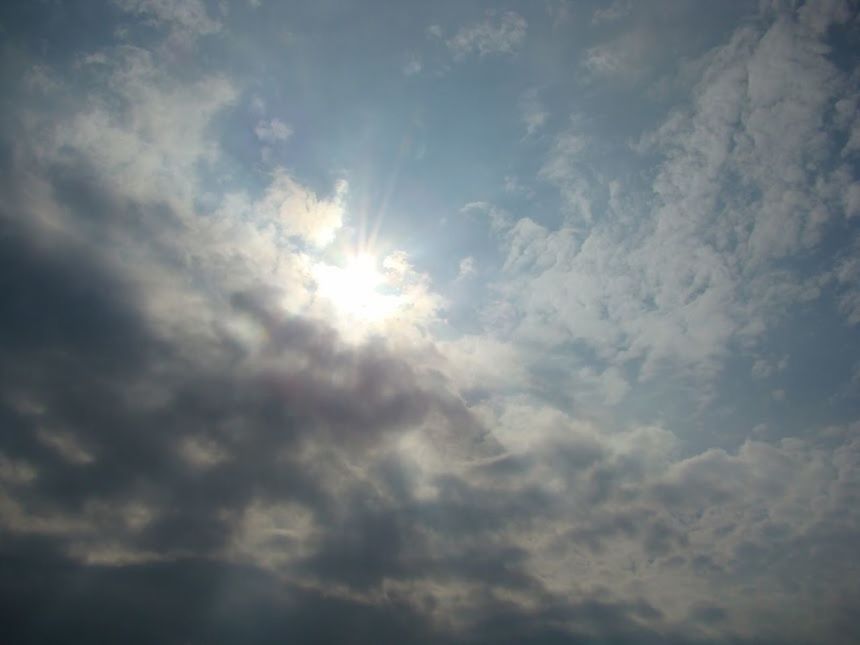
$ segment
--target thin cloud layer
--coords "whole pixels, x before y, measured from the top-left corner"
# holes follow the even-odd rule
[[[100,7],[26,5],[0,10],[0,25],[9,38],[0,70],[7,107],[0,119],[0,557],[0,619],[10,642],[247,643],[852,643],[859,639],[860,456],[858,234],[857,8],[844,2],[736,3],[695,21],[678,3],[654,0],[647,9],[684,28],[668,34],[635,3],[504,7],[297,5],[160,0],[109,2]],[[87,30],[95,11],[106,28]]]

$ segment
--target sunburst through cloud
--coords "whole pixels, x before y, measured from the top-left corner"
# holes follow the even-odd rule
[[[856,645],[860,639],[860,6],[855,0],[434,0],[88,0],[6,0],[0,6],[0,639],[11,645],[451,644],[462,645]]]
[[[369,252],[359,251],[346,256],[340,266],[321,263],[316,264],[313,271],[320,295],[330,301],[338,312],[354,323],[374,323],[383,321],[395,315],[401,305],[402,295],[396,293],[394,285],[384,271],[378,258]]]

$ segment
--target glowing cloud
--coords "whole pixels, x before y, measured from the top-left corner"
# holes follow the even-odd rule
[[[358,253],[350,256],[341,267],[322,263],[315,266],[314,275],[318,285],[318,293],[333,304],[335,308],[345,317],[360,322],[379,322],[391,316],[398,309],[402,296],[385,291],[389,287],[386,275],[378,270],[378,260],[373,255],[366,253]]]

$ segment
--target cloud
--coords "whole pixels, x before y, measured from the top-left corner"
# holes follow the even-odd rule
[[[64,120],[62,128],[49,116],[34,114],[29,120],[29,127],[38,129],[49,137],[37,154],[49,155],[43,162],[50,162],[51,158],[78,154],[111,185],[115,192],[143,200],[164,196],[177,209],[187,209],[196,185],[194,167],[197,161],[216,158],[218,148],[207,135],[207,127],[212,117],[235,100],[237,91],[233,84],[221,75],[208,75],[189,83],[180,83],[162,70],[153,52],[130,46],[121,46],[109,51],[111,62],[108,66],[84,70],[84,75],[91,75],[97,89],[71,107],[74,117]],[[122,108],[114,111],[109,108],[115,102],[121,102]]]
[[[261,142],[269,144],[273,144],[286,141],[292,136],[293,132],[292,128],[276,117],[268,121],[264,120],[259,121],[254,129],[254,133]]]
[[[124,11],[139,16],[144,17],[153,24],[167,27],[170,32],[170,42],[184,47],[190,46],[197,37],[218,33],[222,27],[220,22],[211,18],[208,13],[205,4],[199,0],[113,0],[116,5]]]
[[[517,305],[519,333],[531,342],[560,345],[569,341],[584,342],[612,366],[642,359],[640,377],[649,379],[662,364],[685,368],[708,379],[715,375],[731,344],[742,338],[752,342],[794,302],[814,300],[821,294],[829,274],[799,278],[781,264],[782,259],[816,249],[829,222],[842,213],[841,197],[850,180],[827,169],[838,131],[828,135],[822,128],[831,107],[850,91],[846,77],[830,63],[801,19],[785,14],[761,32],[747,26],[738,29],[727,44],[707,54],[701,82],[695,88],[691,107],[675,112],[664,125],[643,139],[641,150],[664,155],[652,187],[654,198],[644,195],[632,206],[595,210],[611,191],[605,175],[612,170],[596,166],[587,123],[575,116],[570,127],[556,136],[540,175],[558,187],[570,211],[569,222],[553,231],[525,217],[512,226],[502,242],[507,277],[498,288]],[[851,295],[844,295],[842,307],[851,321]],[[832,193],[827,186],[832,180],[844,187]]]
[[[112,269],[110,255],[85,241],[40,246],[38,231],[6,221],[3,248],[2,413],[12,431],[2,436],[4,558],[16,566],[21,611],[7,617],[10,629],[29,634],[34,608],[58,602],[65,608],[50,624],[85,638],[94,624],[81,618],[110,602],[98,633],[145,640],[159,633],[166,642],[242,632],[254,642],[325,629],[328,614],[403,640],[497,642],[500,618],[517,639],[580,638],[586,642],[667,633],[691,634],[687,616],[733,638],[753,635],[741,617],[750,605],[790,613],[779,633],[815,634],[816,621],[838,616],[839,606],[819,587],[840,580],[833,594],[851,593],[850,581],[839,573],[855,554],[856,514],[847,513],[858,450],[850,430],[834,443],[748,442],[737,452],[714,450],[684,458],[672,433],[653,425],[609,433],[526,396],[500,396],[496,378],[509,378],[518,357],[480,338],[457,349],[474,357],[471,368],[442,379],[431,363],[405,359],[379,339],[350,346],[325,322],[284,312],[276,286],[230,293],[228,283],[199,298],[197,306],[214,312],[206,326],[194,315],[166,328],[148,314],[147,301],[158,287]],[[453,387],[470,380],[495,392],[471,410]],[[142,614],[159,621],[131,635],[122,617]],[[790,583],[791,592],[768,591],[773,570]],[[63,428],[64,444],[45,440],[41,428]],[[813,561],[803,554],[824,539],[831,546]],[[641,589],[679,590],[666,601]],[[71,574],[82,588],[72,598],[65,595]],[[153,602],[150,584],[162,590],[170,602]],[[603,374],[611,397],[617,374]],[[468,366],[446,350],[450,366]],[[587,590],[609,584],[611,588],[595,597]],[[71,209],[73,218],[87,218],[91,211]],[[90,457],[75,459],[75,445]]]
[[[404,75],[411,76],[418,74],[422,71],[423,67],[421,60],[415,56],[411,56],[406,59],[401,68]]]
[[[214,642],[583,643],[856,642],[857,626],[860,443],[856,421],[749,424],[754,440],[726,422],[700,436],[670,422],[654,380],[680,399],[704,395],[722,373],[791,378],[804,348],[787,347],[772,333],[790,308],[830,293],[846,324],[856,323],[857,252],[853,241],[833,252],[828,244],[852,215],[843,198],[854,184],[845,148],[852,135],[853,77],[832,62],[821,40],[828,26],[804,7],[773,7],[767,19],[746,23],[703,58],[691,99],[629,148],[632,158],[603,164],[600,123],[577,113],[557,132],[544,120],[534,141],[545,156],[523,164],[537,174],[533,192],[519,189],[464,204],[461,218],[480,230],[484,246],[440,258],[482,313],[459,332],[429,273],[423,224],[414,224],[415,255],[378,243],[385,289],[407,302],[392,320],[361,335],[326,302],[313,269],[355,251],[352,235],[369,191],[360,174],[336,168],[314,174],[314,163],[249,172],[229,154],[248,123],[225,132],[239,98],[251,91],[239,79],[192,66],[174,69],[174,52],[123,45],[39,66],[8,80],[10,101],[0,134],[0,520],[0,620],[14,641]],[[453,37],[465,56],[514,52],[524,39],[525,20],[498,13]],[[145,19],[195,23],[199,4],[134,3]],[[260,140],[284,141],[288,127],[275,118],[256,124]],[[818,5],[831,21],[846,19],[838,3]],[[761,385],[789,409],[793,392]],[[504,163],[488,173],[490,190],[510,170]],[[507,123],[517,125],[517,88]]]
[[[753,377],[759,379],[767,378],[775,373],[784,372],[788,364],[789,357],[785,355],[781,359],[768,361],[767,359],[761,358],[755,360],[752,366],[751,371]]]
[[[604,8],[599,8],[594,10],[591,21],[595,26],[603,23],[616,22],[623,19],[631,14],[632,10],[632,3],[628,1],[623,3],[621,0],[616,0],[608,6]]]
[[[9,377],[3,379],[3,411],[24,442],[4,442],[1,452],[14,454],[15,471],[33,467],[34,479],[11,479],[33,502],[6,501],[16,511],[5,515],[4,528],[16,534],[63,534],[65,548],[84,561],[128,562],[173,557],[192,547],[198,556],[224,556],[245,512],[254,503],[292,502],[314,509],[316,495],[338,495],[338,460],[308,455],[337,446],[352,459],[431,419],[437,440],[482,443],[482,429],[458,400],[427,375],[421,375],[378,343],[350,349],[324,324],[283,314],[271,295],[235,292],[225,306],[207,297],[199,305],[213,309],[222,321],[237,316],[259,331],[258,345],[249,346],[223,326],[215,335],[192,318],[182,321],[182,329],[153,328],[139,297],[123,284],[130,276],[110,278],[93,250],[56,248],[48,261],[23,231],[5,241],[17,250],[4,249],[4,264],[21,280],[9,285],[1,349]],[[64,301],[86,307],[59,326],[52,323]],[[126,526],[120,517],[135,508],[147,509],[142,523]],[[70,507],[86,508],[71,533],[64,534]],[[62,359],[36,358],[48,347]],[[22,371],[35,360],[39,366],[26,378]],[[62,382],[77,384],[63,393],[55,388]],[[49,433],[41,428],[63,428],[62,434]],[[29,328],[28,337],[15,330]]]
[[[459,264],[457,280],[463,280],[476,273],[476,260],[470,256],[462,259]]]
[[[850,253],[839,259],[834,271],[838,287],[840,291],[839,300],[839,308],[849,323],[853,325],[860,323],[860,290],[856,286],[860,277],[860,264],[855,253]],[[853,249],[857,248],[856,242]]]
[[[592,220],[591,201],[589,191],[589,171],[586,165],[581,162],[583,154],[590,142],[584,131],[588,126],[575,116],[571,120],[571,127],[556,135],[552,148],[539,172],[540,177],[557,185],[560,189],[568,207],[576,210],[579,215],[587,221]]]
[[[657,31],[638,27],[610,40],[587,49],[582,64],[585,70],[596,78],[619,80],[632,84],[644,78],[656,55],[663,52],[659,42],[660,35]]]
[[[512,225],[512,220],[510,214],[503,210],[487,202],[479,201],[468,203],[461,208],[461,212],[467,215],[473,214],[478,214],[482,216],[486,216],[489,221],[490,227],[494,232],[499,232],[504,230]]]
[[[523,121],[526,127],[526,131],[528,135],[532,135],[542,128],[546,122],[549,115],[543,108],[536,89],[532,89],[523,94],[520,100],[520,106]]]
[[[503,13],[491,12],[487,14],[484,21],[461,29],[445,42],[456,59],[462,59],[471,54],[476,54],[481,57],[496,55],[514,54],[521,46],[525,39],[527,27],[527,22],[523,17],[512,11],[501,12]]]
[[[343,224],[344,201],[348,188],[347,182],[343,180],[336,185],[332,199],[320,199],[280,170],[276,170],[273,179],[260,200],[251,206],[252,210],[261,216],[270,220],[279,222],[286,233],[308,241],[319,246],[323,246],[332,240],[335,233]]]
[[[432,24],[426,28],[426,32],[427,36],[433,38],[442,38],[444,33],[444,32],[441,26],[437,24]]]

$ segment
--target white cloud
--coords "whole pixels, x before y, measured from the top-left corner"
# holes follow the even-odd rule
[[[149,18],[154,24],[167,27],[171,33],[171,39],[174,43],[184,46],[190,45],[197,37],[216,33],[221,30],[222,24],[209,16],[205,6],[201,0],[113,0],[124,11]]]
[[[457,280],[464,280],[472,276],[476,273],[476,262],[473,256],[462,258],[459,264],[458,271]]]
[[[554,344],[575,340],[587,343],[603,359],[618,367],[632,359],[641,359],[640,378],[652,376],[663,364],[685,368],[707,380],[717,374],[734,341],[752,342],[793,303],[817,298],[828,276],[800,278],[776,262],[816,246],[851,184],[849,174],[829,173],[825,161],[833,143],[821,126],[832,107],[847,92],[846,81],[802,22],[784,15],[763,31],[741,26],[728,43],[708,54],[689,110],[675,110],[662,127],[643,139],[642,149],[665,155],[649,194],[621,201],[616,187],[591,165],[596,141],[579,118],[556,138],[539,175],[559,187],[570,212],[566,224],[552,231],[527,218],[520,219],[503,238],[505,278],[496,287],[514,303],[516,332],[531,342]],[[841,307],[850,321],[856,320],[855,291],[846,288]],[[614,196],[599,221],[595,216],[594,202],[607,193]],[[846,260],[841,273],[851,273]]]
[[[489,12],[483,22],[462,28],[452,37],[446,41],[448,47],[457,59],[461,59],[471,54],[477,54],[481,57],[496,55],[512,54],[516,52],[525,40],[527,23],[523,17],[513,11],[507,11],[502,13]]]
[[[461,392],[479,390],[486,395],[508,391],[513,392],[528,386],[530,378],[527,370],[525,357],[521,349],[510,343],[484,335],[464,335],[454,340],[436,342],[438,349],[444,360],[440,361],[437,368],[448,376]]]
[[[856,482],[855,466],[860,454],[860,442],[850,439],[831,445],[788,438],[778,442],[747,441],[735,453],[716,449],[683,458],[679,439],[660,427],[642,426],[611,434],[522,397],[491,401],[481,407],[507,452],[511,470],[475,482],[494,490],[539,490],[555,501],[540,522],[521,523],[507,532],[507,539],[529,550],[528,569],[556,594],[574,597],[593,584],[609,584],[613,593],[630,599],[644,593],[660,607],[670,622],[683,621],[697,604],[718,599],[728,621],[719,627],[719,634],[752,635],[760,632],[760,621],[774,611],[782,618],[768,629],[780,634],[815,633],[813,616],[839,612],[830,602],[833,580],[847,580],[838,573],[844,558],[852,558],[851,536],[860,530],[860,515],[846,510]],[[825,535],[834,536],[838,551],[810,558],[807,550]],[[785,580],[803,580],[813,572],[815,591],[805,585],[786,587]],[[850,593],[851,583],[844,582],[837,593]],[[753,622],[748,621],[750,602],[755,606]],[[783,582],[771,587],[775,570]]]
[[[416,56],[413,55],[408,57],[401,67],[403,74],[407,76],[412,76],[418,74],[422,71],[423,67],[421,60]]]
[[[256,136],[262,143],[273,144],[286,141],[292,136],[293,132],[292,128],[277,118],[267,120],[262,120],[257,123],[254,130]]]
[[[860,248],[860,241],[856,241],[850,253],[839,260],[834,271],[836,282],[841,291],[839,299],[839,306],[848,323],[854,325],[860,324],[860,257],[857,253],[857,249]]]
[[[782,372],[787,368],[789,358],[787,355],[778,360],[768,360],[763,358],[759,358],[754,361],[751,369],[751,373],[754,378],[761,379],[767,378],[774,374]]]
[[[487,202],[479,201],[468,203],[461,208],[461,213],[468,215],[477,214],[488,218],[491,230],[498,233],[510,227],[513,221],[509,213]]]
[[[573,116],[571,120],[571,126],[556,136],[552,147],[539,173],[539,177],[554,184],[560,189],[566,205],[573,214],[587,222],[592,220],[591,198],[592,182],[584,171],[586,167],[583,163],[583,155],[589,144],[589,139],[584,133],[588,128],[579,117]]]
[[[315,194],[299,184],[281,169],[274,172],[273,179],[262,198],[252,206],[252,210],[269,220],[278,222],[288,235],[300,238],[317,246],[323,246],[331,242],[335,234],[343,225],[344,200],[348,191],[348,183],[342,179],[336,186],[334,195],[329,199],[321,199]]]
[[[208,136],[207,128],[213,116],[236,99],[238,90],[226,78],[214,75],[202,78],[192,83],[179,83],[160,68],[150,52],[132,47],[119,47],[111,51],[111,64],[97,73],[104,74],[101,93],[91,92],[87,105],[62,124],[38,124],[33,126],[52,128],[51,147],[42,149],[52,156],[62,156],[64,151],[73,150],[85,155],[117,192],[139,199],[165,199],[182,212],[189,208],[196,186],[196,164],[201,160],[214,160],[218,154],[218,142]],[[124,111],[113,111],[108,107],[115,99],[121,99],[126,107]]]
[[[179,446],[178,451],[182,458],[194,469],[205,470],[224,462],[229,456],[228,452],[214,441],[204,437],[186,436]]]
[[[817,35],[822,36],[833,24],[844,24],[852,18],[852,12],[849,2],[845,0],[814,0],[805,3],[798,10],[799,21],[810,29]]]
[[[37,435],[40,442],[54,450],[64,459],[73,464],[80,465],[86,465],[92,463],[94,459],[93,455],[88,452],[72,434],[64,432],[54,429],[50,430],[43,428],[38,431]]]
[[[647,66],[659,48],[659,36],[652,30],[637,28],[613,39],[587,49],[582,64],[586,70],[596,77],[612,78],[630,81],[637,80],[645,71]]]
[[[616,367],[609,367],[601,373],[587,367],[579,370],[573,382],[578,385],[577,394],[582,395],[580,388],[592,388],[596,390],[603,403],[610,406],[616,405],[624,399],[630,390],[630,386],[623,372]]]
[[[519,103],[523,121],[526,127],[526,131],[528,135],[533,135],[544,126],[549,116],[542,104],[537,89],[533,88],[522,95]]]
[[[598,8],[594,10],[591,21],[595,26],[603,23],[616,22],[630,15],[632,11],[632,2],[629,0],[624,1],[620,0],[614,0],[609,6],[602,8]]]

